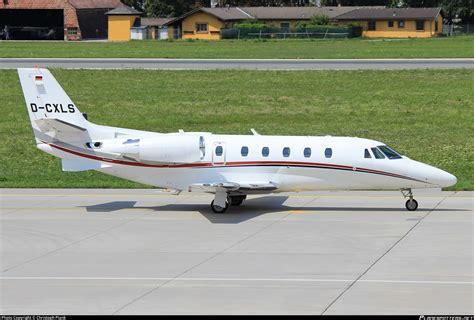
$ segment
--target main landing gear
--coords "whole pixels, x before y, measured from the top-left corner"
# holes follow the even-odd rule
[[[401,189],[402,194],[405,198],[409,198],[406,202],[405,206],[408,211],[413,211],[417,210],[418,206],[418,202],[414,199],[413,198],[413,194],[411,189]]]
[[[235,195],[231,196],[226,193],[217,192],[215,195],[215,199],[211,202],[211,208],[214,213],[223,213],[228,209],[229,205],[236,206],[237,206],[241,205],[246,198],[246,195]]]

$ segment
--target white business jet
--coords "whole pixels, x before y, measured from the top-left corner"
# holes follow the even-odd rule
[[[314,190],[401,190],[404,197],[408,198],[405,209],[412,211],[417,209],[418,203],[413,198],[412,188],[435,188],[453,186],[457,181],[456,177],[444,171],[401,155],[382,142],[352,137],[271,136],[261,135],[252,129],[252,135],[220,135],[204,132],[157,133],[98,125],[90,122],[77,108],[53,76],[47,69],[25,68],[18,71],[37,145],[40,150],[61,158],[63,171],[77,171],[94,170],[133,181],[158,187],[191,192],[202,192],[215,194],[210,208],[216,213],[224,213],[230,205],[241,205],[248,194],[260,194]]]

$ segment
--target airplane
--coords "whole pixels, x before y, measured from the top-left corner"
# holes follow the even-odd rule
[[[279,136],[261,135],[251,128],[252,135],[224,135],[207,132],[191,132],[159,133],[99,125],[88,121],[86,114],[82,114],[48,69],[38,68],[19,68],[18,72],[37,148],[61,159],[63,171],[75,172],[93,170],[155,187],[171,189],[181,192],[201,192],[214,194],[210,209],[216,213],[223,213],[231,206],[241,205],[248,195],[288,192],[331,190],[400,190],[407,200],[404,207],[411,212],[418,208],[418,202],[414,199],[412,189],[449,187],[457,182],[456,176],[437,168],[408,158],[382,142],[354,137],[312,136]]]

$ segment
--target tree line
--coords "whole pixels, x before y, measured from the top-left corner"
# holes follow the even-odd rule
[[[314,5],[318,2],[323,6],[375,6],[398,7],[442,7],[443,9],[445,18],[451,23],[454,19],[460,19],[462,23],[470,22],[474,22],[474,0],[318,0],[221,0],[216,0],[217,6],[221,7],[230,6],[305,6]],[[123,3],[143,12],[150,17],[176,17],[199,7],[209,7],[211,0],[122,0]]]

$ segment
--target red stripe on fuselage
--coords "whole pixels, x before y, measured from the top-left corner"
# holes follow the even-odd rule
[[[282,161],[261,161],[227,162],[223,165],[220,163],[216,166],[212,163],[192,163],[168,165],[154,165],[142,163],[122,160],[110,159],[87,154],[72,150],[49,143],[43,142],[59,150],[79,156],[94,160],[123,165],[157,168],[194,168],[199,167],[203,168],[226,167],[251,166],[299,166],[314,167],[332,169],[346,170],[384,175],[404,179],[425,183],[427,182],[413,178],[393,173],[371,169],[364,168],[360,168],[344,165],[308,162]]]

